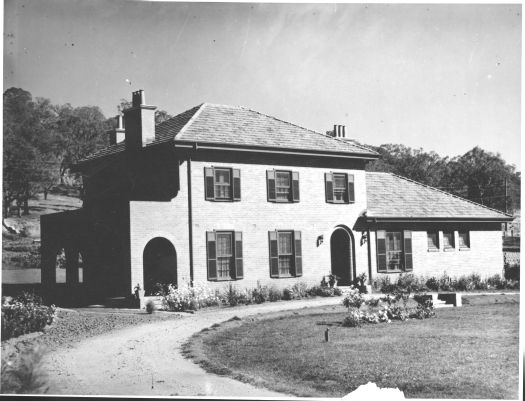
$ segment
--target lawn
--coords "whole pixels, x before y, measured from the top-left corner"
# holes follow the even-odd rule
[[[341,397],[372,380],[380,387],[398,387],[409,398],[469,398],[518,399],[519,331],[519,295],[504,296],[471,296],[463,307],[436,310],[436,317],[424,320],[395,321],[389,324],[366,325],[360,328],[346,328],[339,325],[346,313],[345,307],[334,307],[276,315],[271,319],[227,322],[218,327],[196,334],[185,346],[185,352],[207,370],[298,396]],[[330,341],[324,342],[324,331],[329,327]]]

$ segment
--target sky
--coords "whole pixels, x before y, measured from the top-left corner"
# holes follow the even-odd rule
[[[203,102],[243,106],[324,133],[336,124],[346,125],[346,135],[366,144],[398,143],[447,156],[461,155],[476,146],[492,152],[499,152],[506,161],[521,170],[520,153],[521,105],[521,5],[369,4],[196,3],[114,0],[4,0],[4,89],[17,86],[57,104],[70,103],[74,106],[97,105],[107,117],[115,115],[121,98],[131,99],[132,90],[144,89],[148,103],[175,115]]]

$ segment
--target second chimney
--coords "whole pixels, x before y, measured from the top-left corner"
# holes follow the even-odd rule
[[[117,128],[112,129],[107,132],[109,136],[109,143],[110,145],[114,145],[121,142],[125,140],[125,131],[122,124],[122,115],[119,113],[115,118],[117,121]]]
[[[131,149],[139,149],[155,139],[155,114],[156,106],[149,106],[145,104],[145,95],[143,90],[139,90],[132,93],[132,107],[123,111],[124,115],[125,134],[126,148]]]

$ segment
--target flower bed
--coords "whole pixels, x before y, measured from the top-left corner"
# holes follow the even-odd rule
[[[358,289],[352,287],[346,292],[342,303],[348,310],[348,314],[344,319],[342,323],[343,327],[358,327],[365,323],[375,324],[384,322],[389,323],[393,320],[399,320],[404,321],[410,318],[419,319],[434,317],[435,315],[433,304],[431,299],[424,295],[416,294],[412,299],[417,303],[417,307],[409,306],[410,292],[397,292],[392,294],[388,294],[380,298],[371,298],[365,299]],[[364,304],[366,308],[363,311],[362,307]]]
[[[166,290],[162,293],[161,292],[163,308],[170,311],[180,311],[197,310],[205,307],[214,306],[231,306],[255,304],[260,304],[266,302],[274,302],[282,300],[286,301],[320,296],[326,297],[342,296],[342,290],[336,287],[331,287],[322,284],[309,287],[305,282],[299,282],[282,289],[274,286],[259,285],[253,289],[239,288],[230,282],[223,290],[213,290],[205,283],[195,282],[192,287],[189,282],[185,281],[177,287],[172,285],[168,285]]]

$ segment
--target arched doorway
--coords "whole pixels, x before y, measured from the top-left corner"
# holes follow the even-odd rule
[[[155,284],[177,284],[177,257],[175,249],[172,243],[168,240],[160,236],[149,241],[144,250],[143,257],[144,289],[146,295],[152,295],[159,290]]]
[[[352,234],[344,228],[337,228],[332,234],[330,242],[331,256],[331,270],[333,275],[339,276],[338,285],[346,286],[351,284],[355,276],[355,267],[353,251],[354,247],[354,243]]]

